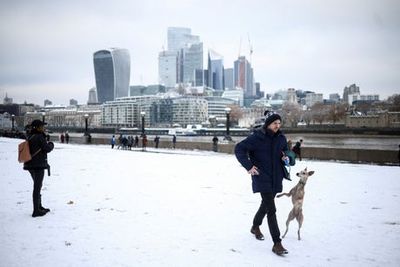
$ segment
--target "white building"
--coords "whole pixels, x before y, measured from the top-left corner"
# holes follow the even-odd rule
[[[168,88],[172,88],[175,87],[177,80],[177,53],[173,51],[163,51],[159,53],[158,61],[159,65],[159,83],[163,85]]]
[[[79,127],[81,128],[85,126],[85,115],[88,114],[88,123],[89,127],[101,127],[101,110],[100,106],[96,105],[90,106],[84,106],[64,108],[55,108],[49,109],[44,112],[27,112],[24,118],[24,125],[28,124],[35,119],[39,119],[42,120],[44,116],[44,118],[49,127]]]
[[[243,90],[237,89],[233,90],[225,90],[222,95],[223,98],[227,98],[230,99],[235,100],[236,104],[243,108],[244,104],[244,94]]]
[[[208,101],[208,116],[211,117],[211,116],[215,117],[217,121],[224,121],[226,120],[226,116],[225,109],[226,108],[231,105],[235,105],[236,101],[232,99],[228,98],[220,97],[208,97],[204,98]]]
[[[307,107],[310,107],[319,102],[322,103],[323,101],[323,94],[311,93],[307,93],[306,95],[305,102],[307,103],[305,103]]]
[[[349,94],[348,97],[348,103],[349,105],[353,105],[353,102],[358,101],[379,101],[379,95],[362,95],[359,93],[355,93],[353,94]]]
[[[201,97],[180,97],[178,98],[172,99],[172,105],[173,123],[177,123],[181,125],[194,124],[200,124],[206,122],[208,118],[208,104],[207,100]]]
[[[127,97],[118,98],[114,101],[108,101],[103,104],[102,111],[102,126],[115,126],[138,127],[141,125],[141,112],[145,112],[145,124],[148,125],[150,124],[150,115],[151,105],[157,100],[161,98],[160,96],[150,95],[141,96]]]

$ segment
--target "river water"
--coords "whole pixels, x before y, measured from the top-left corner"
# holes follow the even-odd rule
[[[330,134],[286,134],[287,139],[292,140],[293,146],[297,140],[303,139],[302,147],[315,147],[338,148],[370,149],[381,150],[398,150],[400,143],[400,136],[392,136],[370,135],[344,135],[340,134],[336,135]],[[178,140],[203,141],[207,140],[211,142],[212,137],[178,137]],[[246,137],[233,137],[234,142],[238,142]],[[218,137],[222,141],[223,137]]]
[[[400,136],[366,135],[335,134],[313,134],[308,133],[304,134],[286,134],[287,139],[292,141],[294,146],[296,141],[303,139],[303,147],[316,147],[339,148],[369,149],[382,150],[398,150],[400,143]],[[212,142],[212,136],[177,136],[177,142],[183,141]],[[112,135],[108,134],[92,134],[93,137],[111,138]],[[159,137],[161,141],[172,141],[172,136],[164,135]],[[234,136],[232,141],[238,142],[246,137],[241,136]],[[220,143],[224,142],[222,136],[218,136]],[[153,141],[154,136],[150,135],[148,139]]]

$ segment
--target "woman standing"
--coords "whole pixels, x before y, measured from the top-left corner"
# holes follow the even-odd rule
[[[271,250],[278,255],[286,254],[289,252],[281,245],[280,233],[276,217],[276,209],[274,200],[275,196],[278,192],[282,192],[282,181],[285,175],[283,161],[288,158],[282,152],[288,150],[286,138],[280,130],[281,122],[281,116],[271,111],[265,111],[265,122],[263,126],[245,139],[236,145],[235,152],[237,159],[252,177],[252,188],[254,193],[260,193],[262,201],[260,206],[253,220],[253,225],[250,232],[255,235],[256,239],[261,240],[265,239],[259,228],[265,216],[267,216],[269,230],[274,244]]]
[[[32,217],[43,216],[51,210],[43,207],[41,203],[41,190],[43,182],[45,169],[47,169],[50,175],[50,167],[47,161],[47,154],[53,150],[54,146],[53,142],[47,142],[45,133],[44,132],[44,127],[45,123],[40,120],[34,120],[31,124],[31,129],[27,139],[29,143],[30,153],[31,153],[32,159],[24,164],[24,170],[28,170],[32,176],[33,182],[33,192],[32,196],[33,202],[33,210]]]

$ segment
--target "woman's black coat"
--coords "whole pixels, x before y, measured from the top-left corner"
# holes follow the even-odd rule
[[[24,164],[24,169],[27,170],[33,170],[48,169],[49,165],[47,161],[47,153],[51,152],[54,148],[54,144],[51,142],[47,142],[46,140],[46,136],[44,133],[33,131],[28,137],[29,146],[31,155],[33,155],[32,159]],[[40,148],[40,152],[33,156],[37,151],[39,151]]]

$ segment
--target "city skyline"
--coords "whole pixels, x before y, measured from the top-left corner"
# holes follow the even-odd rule
[[[0,53],[0,94],[3,99],[6,93],[18,103],[25,101],[41,105],[44,99],[49,99],[55,104],[67,104],[72,97],[80,103],[87,103],[89,89],[96,85],[92,57],[95,51],[116,47],[128,49],[131,56],[131,85],[158,83],[158,56],[163,47],[167,49],[167,27],[187,27],[202,40],[205,60],[209,48],[223,55],[225,68],[233,68],[233,62],[241,55],[250,58],[250,49],[253,50],[251,61],[254,72],[254,82],[261,82],[261,89],[270,94],[281,89],[293,88],[323,93],[326,99],[331,92],[342,95],[344,87],[356,83],[362,94],[379,94],[383,99],[400,91],[400,49],[400,4],[396,1],[311,1],[187,1],[183,2],[176,0],[166,3],[159,1],[115,1],[111,6],[105,1],[81,1],[60,2],[43,0],[38,4],[30,1],[4,2],[0,3],[0,33],[2,37]]]

